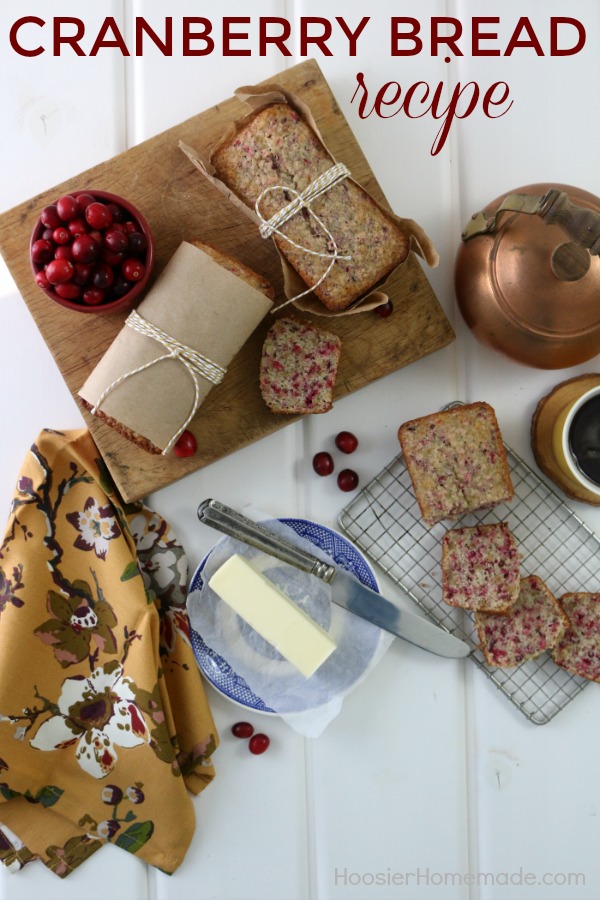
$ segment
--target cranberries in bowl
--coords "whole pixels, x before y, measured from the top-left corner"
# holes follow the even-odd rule
[[[154,242],[146,219],[133,205],[123,198],[104,191],[90,189],[83,191],[72,191],[42,209],[30,239],[30,260],[36,283],[51,299],[68,308],[82,312],[114,312],[131,305],[144,290],[149,280],[154,260]]]

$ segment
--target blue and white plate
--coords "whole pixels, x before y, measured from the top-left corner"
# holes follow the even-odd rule
[[[251,691],[247,682],[235,672],[235,657],[227,660],[212,650],[204,641],[200,634],[191,628],[191,642],[198,665],[203,674],[216,690],[235,703],[256,712],[275,715],[276,713]],[[357,549],[340,534],[322,525],[304,519],[287,518],[278,520],[292,529],[301,537],[309,541],[328,555],[341,568],[351,573],[364,584],[375,591],[379,589],[374,573],[365,559]],[[211,550],[199,565],[190,583],[190,592],[203,587],[203,571],[210,556]],[[377,648],[377,641],[373,647],[373,654]]]

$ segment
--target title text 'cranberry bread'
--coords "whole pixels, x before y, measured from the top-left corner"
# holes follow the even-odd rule
[[[446,532],[442,541],[442,598],[448,605],[474,610],[484,610],[497,613],[506,611],[516,602],[519,592],[519,555],[516,541],[506,522],[452,529]]]
[[[260,213],[268,220],[334,165],[334,160],[311,127],[292,107],[284,103],[274,103],[255,112],[234,136],[216,148],[210,159],[218,177],[251,210],[260,197]],[[314,293],[330,311],[344,310],[388,275],[408,255],[411,240],[373,200],[365,190],[346,177],[311,202],[311,209],[333,236],[339,253],[351,259],[337,261]],[[307,209],[302,209],[280,227],[285,238],[274,235],[276,246],[309,287],[316,286],[331,260],[314,255],[320,253],[330,256],[333,248],[329,236]],[[279,185],[283,190],[263,192]]]
[[[559,598],[559,603],[568,617],[570,624],[563,636],[551,652],[554,662],[571,673],[596,682],[600,682],[600,593],[567,593]]]
[[[512,499],[514,492],[502,439],[494,410],[488,403],[477,402],[456,407],[406,422],[399,427],[398,435],[405,462],[424,521],[430,525],[447,518],[454,519],[469,512],[492,507]]]
[[[272,412],[291,414],[326,413],[331,407],[341,349],[341,342],[338,336],[319,328],[308,322],[290,318],[280,318],[271,326],[264,341],[260,366],[260,390],[265,402]]]
[[[528,660],[536,657],[555,646],[569,624],[569,620],[556,599],[539,576],[534,575],[521,579],[518,600],[505,614],[496,614],[475,612],[475,623],[477,627],[482,651],[489,665],[501,667],[515,667]]]

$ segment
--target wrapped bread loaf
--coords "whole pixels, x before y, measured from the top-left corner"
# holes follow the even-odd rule
[[[155,453],[168,452],[210,391],[226,374],[226,368],[272,305],[274,290],[267,281],[244,264],[225,253],[199,242],[183,242],[140,305],[128,318],[125,325],[79,392],[83,404],[96,415],[145,450]]]
[[[409,254],[410,237],[352,178],[343,178],[310,203],[313,216],[305,207],[290,218],[273,237],[278,248],[306,284],[330,311],[344,310],[384,279]],[[299,113],[287,103],[273,103],[251,114],[240,128],[216,148],[210,159],[218,177],[244,204],[253,209],[258,200],[260,212],[265,220],[269,219],[333,166],[335,161],[315,132]],[[333,248],[350,259],[337,261],[322,282],[318,283],[328,266]]]

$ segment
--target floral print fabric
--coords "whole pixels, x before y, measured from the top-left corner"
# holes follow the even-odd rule
[[[62,878],[109,841],[169,873],[177,869],[194,831],[194,808],[188,792],[199,793],[214,777],[211,756],[219,741],[190,643],[186,609],[187,561],[167,522],[140,504],[125,506],[119,498],[88,431],[62,433],[44,430],[31,449],[18,480],[0,556],[0,860],[13,871],[37,858]]]

